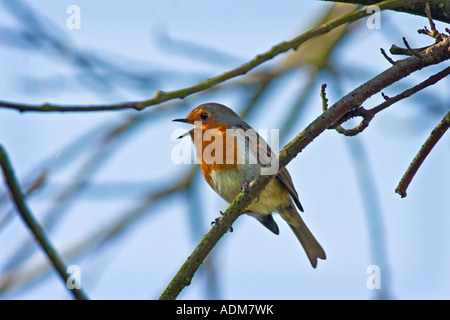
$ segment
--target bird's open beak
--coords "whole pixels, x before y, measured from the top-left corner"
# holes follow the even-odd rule
[[[190,133],[194,131],[194,130],[195,129],[191,129],[191,130],[183,134],[176,138],[179,139],[183,138],[192,134]]]
[[[191,120],[187,119],[175,119],[171,121],[176,122],[181,122],[186,123],[193,124]],[[193,129],[191,129],[191,130],[182,135],[177,138],[178,139],[180,139],[186,136],[190,135],[191,131],[195,130]]]

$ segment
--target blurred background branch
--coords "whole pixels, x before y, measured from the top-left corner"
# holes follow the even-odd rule
[[[269,51],[259,54],[251,60],[239,67],[203,81],[195,85],[181,89],[170,91],[157,90],[153,98],[144,101],[130,102],[108,105],[84,106],[63,106],[46,103],[40,106],[0,101],[0,107],[17,110],[21,112],[30,111],[39,112],[55,112],[98,111],[106,111],[132,109],[141,110],[151,106],[175,99],[183,99],[191,95],[208,89],[223,82],[245,74],[256,67],[282,53],[292,50],[296,50],[307,41],[324,34],[342,25],[356,21],[361,18],[372,14],[365,9],[360,9],[322,24],[288,41],[285,41],[273,46]],[[379,10],[391,9],[399,6],[405,3],[412,3],[419,0],[388,0],[378,3]]]
[[[30,211],[24,200],[24,197],[16,178],[14,172],[7,155],[2,145],[0,145],[0,164],[2,168],[4,179],[18,212],[34,237],[53,265],[55,269],[60,275],[63,280],[64,285],[72,292],[74,297],[78,300],[87,300],[86,296],[80,288],[75,287],[69,288],[68,285],[70,280],[66,270],[67,269],[59,255],[49,241],[46,235]]]

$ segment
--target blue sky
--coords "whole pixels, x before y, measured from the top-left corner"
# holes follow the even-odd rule
[[[367,130],[357,137],[348,138],[331,131],[323,133],[287,166],[306,212],[301,215],[327,253],[327,259],[312,269],[301,247],[285,223],[276,215],[281,235],[275,236],[250,217],[243,216],[234,224],[234,233],[227,233],[213,250],[211,263],[217,289],[210,289],[212,281],[202,269],[178,298],[185,299],[371,299],[378,293],[366,286],[369,266],[380,264],[382,288],[393,299],[448,299],[450,252],[449,248],[450,136],[444,136],[425,161],[409,187],[407,197],[403,199],[393,192],[406,168],[450,104],[450,79],[445,79],[436,86],[377,115]],[[103,87],[49,50],[22,49],[9,45],[0,45],[0,99],[37,104],[48,102],[66,104],[103,104],[150,98],[157,89],[170,90],[185,87],[240,65],[282,41],[288,40],[305,31],[329,4],[318,1],[161,1],[106,2],[27,1],[46,21],[46,27],[75,48],[92,53],[125,69],[151,76],[148,88],[133,89],[133,84],[111,78],[111,87]],[[210,227],[210,223],[228,205],[197,175],[193,195],[177,194],[157,204],[112,242],[67,262],[81,267],[83,288],[92,299],[156,299]],[[71,245],[79,243],[141,203],[146,192],[169,186],[190,170],[189,165],[176,165],[169,160],[175,142],[171,140],[173,130],[188,127],[170,120],[183,117],[198,104],[209,101],[221,102],[237,111],[243,110],[246,92],[235,91],[217,92],[187,99],[184,106],[144,122],[112,145],[109,155],[93,173],[87,186],[64,211],[64,215],[49,236],[61,253],[70,252]],[[136,115],[133,111],[125,112],[49,114],[23,113],[0,109],[0,141],[9,153],[17,174],[23,181],[39,167],[50,166],[52,170],[46,188],[29,200],[33,212],[40,221],[54,204],[55,195],[76,178],[77,172],[101,144],[102,133]],[[399,13],[383,13],[380,31],[363,27],[354,32],[334,52],[332,60],[337,70],[346,74],[335,89],[329,76],[322,76],[319,83],[328,82],[330,103],[340,98],[339,92],[348,92],[390,66],[378,51],[381,47],[388,49],[392,43],[402,44],[401,36],[406,36],[411,45],[418,47],[432,42],[415,31],[427,24],[426,19]],[[309,76],[304,69],[280,78],[261,103],[259,111],[250,115],[248,122],[256,129],[279,128],[296,96],[296,91]],[[24,289],[1,293],[0,299],[65,299],[71,296],[53,271]],[[9,258],[30,235],[17,217],[0,234],[0,280],[5,276]],[[281,146],[286,143],[321,113],[320,85]],[[390,96],[445,68],[440,66],[421,72],[386,92]],[[66,8],[73,3],[81,8],[81,30],[68,30]],[[24,25],[11,16],[4,3],[0,2],[0,26],[18,30]],[[178,53],[160,39],[168,38],[197,45]],[[82,156],[71,155],[64,147],[81,137],[79,148],[87,148]],[[40,252],[36,251],[22,268],[32,270],[44,260]],[[221,61],[209,60],[197,50],[200,46],[222,54]],[[361,192],[369,192],[377,205],[367,206]],[[9,210],[9,204],[0,203],[0,216]],[[356,161],[363,161],[366,168],[358,172]],[[381,260],[374,252],[380,248],[385,256]],[[284,55],[262,66],[279,63]],[[435,105],[439,106],[435,112],[427,112]]]

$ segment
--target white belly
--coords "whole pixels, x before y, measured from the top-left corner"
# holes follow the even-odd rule
[[[227,170],[220,170],[212,171],[211,174],[213,189],[225,200],[229,203],[231,203],[241,191],[243,184],[247,182],[251,182],[259,173],[260,168],[256,165],[252,165],[250,169],[248,166],[244,172],[248,172],[245,176],[242,174],[243,170],[235,170],[231,169]],[[282,192],[283,188],[280,186],[280,182],[275,177],[261,193],[259,197],[252,202],[247,209],[255,213],[268,214],[279,210],[280,203],[290,200],[287,192]]]
[[[256,164],[249,167],[248,168],[248,164],[246,170],[226,169],[228,170],[216,170],[211,172],[211,180],[213,188],[221,197],[229,203],[231,203],[241,191],[242,186],[247,182],[251,182],[259,173],[259,169]]]

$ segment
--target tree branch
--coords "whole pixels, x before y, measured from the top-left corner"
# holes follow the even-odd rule
[[[275,161],[279,161],[278,172],[282,169],[321,133],[330,127],[336,124],[341,117],[359,107],[365,100],[401,79],[416,71],[441,62],[450,58],[450,39],[447,38],[425,50],[421,59],[416,56],[412,56],[400,61],[379,75],[357,88],[335,103],[332,107],[328,108],[289,143],[282,149]],[[209,253],[219,240],[227,231],[242,212],[259,194],[268,184],[275,175],[261,175],[253,181],[245,192],[238,195],[218,221],[206,235],[188,258],[162,294],[160,299],[175,299],[184,287],[189,285],[196,271]]]
[[[26,198],[33,194],[34,192],[38,190],[44,185],[47,178],[47,172],[43,171],[30,186],[27,187],[23,196]],[[14,216],[14,209],[12,209],[4,214],[0,219],[0,232]],[[9,194],[6,194],[6,197],[9,198]],[[0,197],[0,201],[1,201],[3,197]]]
[[[330,129],[334,129],[338,132],[347,136],[353,136],[358,134],[368,127],[369,123],[375,116],[379,112],[387,108],[393,104],[414,94],[436,83],[450,74],[450,67],[447,68],[429,78],[417,85],[393,97],[387,97],[383,92],[382,94],[386,101],[371,109],[367,110],[361,106],[358,108],[353,110],[346,114]],[[346,129],[341,125],[345,122],[354,117],[362,117],[363,119],[358,125],[351,129]],[[327,100],[325,96],[325,84],[322,87],[321,93],[323,104],[322,108],[326,110],[327,106],[326,104]]]
[[[20,215],[25,223],[33,234],[39,244],[63,280],[65,286],[70,280],[63,262],[47,238],[45,234],[33,216],[24,200],[24,197],[17,182],[15,175],[4,148],[0,144],[0,162],[7,187],[8,187],[15,205]],[[86,296],[81,289],[73,288],[71,290],[74,297],[78,300],[87,300]]]
[[[208,89],[225,81],[247,73],[251,70],[265,62],[272,59],[278,55],[285,52],[298,49],[303,43],[320,35],[325,34],[334,29],[344,24],[353,22],[365,16],[370,15],[365,8],[350,13],[314,28],[288,41],[279,43],[266,52],[258,55],[250,61],[237,68],[208,79],[193,86],[182,89],[166,92],[158,90],[152,99],[136,102],[130,102],[111,105],[102,105],[82,106],[74,105],[70,106],[54,105],[48,103],[41,105],[33,105],[9,102],[5,101],[0,101],[0,107],[17,110],[21,112],[31,111],[40,112],[69,112],[100,111],[123,110],[129,109],[142,110],[150,106],[174,99],[182,99],[188,96]],[[424,0],[387,0],[377,4],[380,10],[391,9],[401,6],[406,6]]]
[[[434,147],[439,140],[444,134],[450,126],[450,113],[449,111],[442,120],[434,129],[431,133],[409,166],[407,170],[401,179],[395,191],[397,193],[403,198],[407,195],[406,191],[412,179],[425,159]]]
[[[423,0],[417,3],[412,3],[403,5],[396,8],[392,8],[393,11],[403,12],[426,17],[425,10],[425,4],[428,2],[430,5],[430,9],[432,17],[435,19],[443,22],[450,23],[450,2],[442,0]],[[375,0],[321,0],[324,1],[328,1],[346,3],[366,5],[373,5],[378,2]]]
[[[386,97],[386,101],[376,107],[375,107],[367,111],[373,115],[385,109],[393,104],[418,92],[429,86],[433,85],[450,74],[450,67],[446,68],[438,73],[431,76],[427,79],[419,84],[403,92],[392,98]]]
[[[450,67],[449,67],[430,77],[421,83],[403,92],[392,98],[388,97],[382,91],[381,95],[385,98],[385,102],[369,110],[367,110],[361,106],[359,108],[352,110],[346,114],[332,127],[329,129],[334,129],[338,132],[347,136],[353,136],[358,134],[367,128],[370,122],[377,113],[385,109],[393,104],[418,92],[427,87],[436,83],[450,74]],[[425,13],[428,18],[431,30],[430,32],[426,27],[417,31],[420,33],[427,35],[435,39],[437,44],[438,43],[450,37],[442,33],[438,32],[432,19],[430,12],[430,7],[428,3],[425,6]],[[403,41],[406,47],[406,49],[396,47],[396,54],[402,54],[411,56],[415,56],[421,60],[425,58],[423,53],[430,47],[415,49],[411,48],[405,38],[403,36]],[[346,129],[342,127],[343,123],[354,117],[362,117],[363,119],[358,125],[351,129]],[[321,91],[322,103],[322,109],[326,111],[328,101],[325,94],[326,85],[322,85]],[[382,48],[381,52],[386,59],[393,65],[397,63],[388,56]],[[393,51],[394,46],[392,46],[391,53],[395,53]]]

